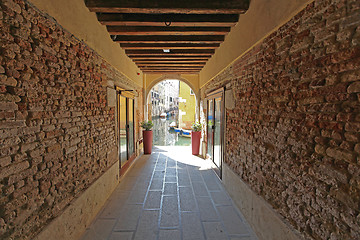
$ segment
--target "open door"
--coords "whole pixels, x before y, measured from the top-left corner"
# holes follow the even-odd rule
[[[120,170],[120,175],[124,173],[128,167],[131,161],[135,158],[135,154],[134,129],[134,95],[129,91],[123,89],[117,88],[117,114],[118,142]]]
[[[207,110],[208,108],[207,115],[207,155],[214,163],[217,167],[215,171],[221,179],[222,167],[224,143],[223,125],[224,121],[224,102],[223,97],[224,89],[220,89],[207,95]]]

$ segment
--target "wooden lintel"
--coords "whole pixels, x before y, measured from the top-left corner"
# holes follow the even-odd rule
[[[155,26],[147,26],[149,27],[143,26],[107,26],[108,32],[112,35],[168,35],[166,36],[175,35],[218,35],[225,34],[229,32],[231,28],[229,27],[181,27],[171,26],[167,27],[165,26],[161,27]]]
[[[118,0],[86,0],[86,5],[90,11],[95,12],[129,13],[163,14],[170,13],[195,14],[193,13],[202,14],[237,14],[244,13],[249,7],[250,0],[231,0],[225,1],[211,0],[205,1],[201,0],[197,1],[186,0],[180,1],[158,0],[150,1],[140,1]]]
[[[127,36],[118,35],[114,37],[114,41],[116,42],[123,43],[220,43],[224,41],[225,37],[224,35],[201,35],[191,36],[187,35],[183,36],[182,35],[174,36],[158,35],[148,36],[150,35],[134,36],[129,35]]]
[[[219,47],[221,45],[218,43],[205,44],[197,43],[187,43],[189,44],[183,43],[172,43],[164,44],[166,43],[161,44],[151,43],[152,44],[144,43],[121,43],[120,46],[124,49],[214,49]]]

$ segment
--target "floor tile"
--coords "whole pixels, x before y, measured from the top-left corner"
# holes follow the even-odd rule
[[[209,197],[197,197],[196,199],[199,207],[200,215],[202,221],[214,221],[219,220],[219,218],[218,216],[211,200]]]
[[[175,183],[165,183],[164,188],[164,193],[162,194],[167,195],[177,195],[177,184]]]
[[[246,226],[240,217],[237,213],[237,210],[232,206],[218,206],[217,209],[226,229],[229,234],[249,234],[249,232]]]
[[[115,224],[115,220],[111,219],[98,219],[88,228],[90,229],[86,232],[85,236],[82,237],[82,240],[95,239],[101,240],[103,239],[107,239],[111,233],[114,225]]]
[[[179,187],[180,208],[181,211],[197,211],[196,203],[195,198],[193,194],[193,191],[191,187]]]
[[[112,232],[112,233],[109,239],[107,240],[132,240],[133,232]]]
[[[163,196],[163,200],[162,207],[161,216],[160,227],[177,227],[179,224],[179,215],[178,204],[178,200],[177,196]]]
[[[205,239],[204,234],[204,233],[198,213],[184,212],[182,213],[181,214],[181,218],[182,228],[183,240],[192,240],[196,239],[201,240]]]
[[[194,190],[195,196],[209,196],[209,194],[203,181],[194,181],[196,182],[192,182],[192,185]]]
[[[227,240],[228,238],[226,233],[221,223],[217,222],[203,222],[205,232],[207,240]]]
[[[115,240],[119,239],[144,240],[169,240],[192,240],[196,239],[203,240],[208,239],[256,240],[257,238],[236,208],[212,169],[208,169],[211,163],[192,155],[190,147],[173,147],[169,152],[160,150],[164,147],[156,147],[157,151],[150,155],[142,155],[134,164],[110,197],[97,217],[84,233],[81,240]]]
[[[137,230],[135,234],[135,240],[143,240],[145,239],[150,240],[157,240],[158,230],[159,232],[158,227],[159,211],[150,210],[146,210],[142,212]]]
[[[131,231],[136,230],[136,229],[142,208],[142,206],[140,205],[126,205],[120,215],[122,217],[118,219],[116,224],[114,228],[114,231]]]
[[[181,240],[181,235],[179,230],[160,230],[159,233],[159,240]]]
[[[149,191],[144,205],[144,209],[160,209],[161,201],[162,192],[160,191]]]

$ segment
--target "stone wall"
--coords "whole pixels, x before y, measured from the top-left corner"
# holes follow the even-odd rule
[[[336,0],[330,1],[320,0],[309,4],[306,8],[248,52],[203,88],[202,94],[225,86],[233,96],[231,107],[226,109],[226,151],[225,162],[255,192],[265,200],[297,230],[301,232],[306,239],[360,239],[360,94],[360,2],[356,0]]]
[[[115,129],[115,108],[107,105],[107,87],[111,81],[141,92],[124,76],[107,63],[91,49],[64,30],[53,20],[22,0],[2,0],[0,4],[0,53],[0,204],[0,239],[32,239],[50,221],[61,213],[76,198],[117,161],[117,153]],[[137,111],[135,116],[142,116],[141,112]]]

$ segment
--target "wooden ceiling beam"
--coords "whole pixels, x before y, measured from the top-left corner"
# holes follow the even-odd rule
[[[117,35],[113,38],[115,42],[124,43],[221,43],[224,41],[225,37],[224,35],[201,35],[191,36],[187,35],[183,36],[180,35],[176,36],[156,35],[150,36],[147,35],[143,36],[125,36]]]
[[[152,63],[175,63],[173,62],[182,63],[201,63],[199,62],[206,63],[207,61],[207,59],[133,59],[134,62],[138,64],[145,63],[151,64]]]
[[[190,56],[172,55],[161,56],[147,55],[132,55],[130,58],[134,60],[171,60],[176,61],[182,59],[200,59],[207,60],[212,57],[210,56],[212,55],[196,55]]]
[[[162,49],[144,50],[135,50],[129,49],[131,50],[125,50],[125,52],[128,56],[135,55],[181,55],[205,55],[214,54],[215,50],[213,49],[173,49],[168,53],[164,52]]]
[[[175,35],[217,35],[226,34],[230,31],[231,27],[177,27],[169,26],[171,27],[162,26],[164,27],[152,26],[147,26],[149,27],[143,26],[107,26],[108,32],[112,35],[168,35],[166,36]]]
[[[200,71],[198,70],[191,70],[193,71],[187,70],[188,71],[180,70],[143,70],[143,73],[148,74],[165,74],[169,73],[180,74],[192,74],[197,73]]]
[[[245,12],[249,7],[250,0],[229,0],[225,1],[213,0],[201,0],[195,1],[191,0],[173,1],[165,0],[143,1],[121,0],[86,0],[85,3],[91,12],[101,12],[124,13],[136,13],[157,14],[176,13],[187,14],[191,13],[204,14],[240,14]]]
[[[195,43],[171,43],[167,44],[163,43],[164,44],[148,43],[121,43],[120,46],[124,49],[214,49],[219,47],[221,45],[218,43],[205,44]]]
[[[183,27],[190,26],[194,27],[198,26],[229,27],[234,26],[238,22],[239,16],[238,14],[175,14],[138,14],[116,13],[99,13],[98,18],[99,22],[105,25],[112,26],[166,26],[165,23],[171,26],[178,26]]]
[[[198,62],[200,61],[192,62],[181,62],[175,61],[177,62],[171,61],[166,62],[162,61],[158,61],[154,62],[137,62],[135,63],[139,66],[143,66],[150,65],[148,66],[157,65],[161,65],[159,64],[166,65],[181,65],[185,64],[190,65],[204,65],[207,63],[205,62]]]
[[[141,67],[150,66],[148,67],[157,66],[166,66],[170,67],[185,66],[203,66],[206,64],[204,63],[137,63],[137,66]]]

